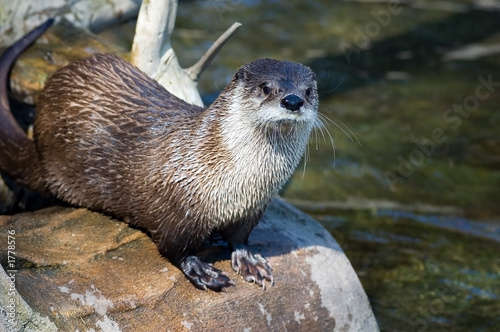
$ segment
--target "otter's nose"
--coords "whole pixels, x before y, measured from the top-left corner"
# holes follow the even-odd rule
[[[294,94],[290,94],[285,97],[281,100],[281,106],[291,111],[298,111],[300,108],[304,103],[303,99],[298,96]]]

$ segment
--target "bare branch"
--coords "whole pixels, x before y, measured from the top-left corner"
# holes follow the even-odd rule
[[[170,37],[174,27],[177,10],[177,1],[173,0],[166,1],[164,0],[153,0],[149,1],[144,1],[141,6],[137,20],[136,29],[131,54],[131,62],[151,77],[154,77],[158,69],[161,56],[171,49],[170,41]]]
[[[213,59],[215,57],[226,42],[235,32],[242,24],[238,22],[236,22],[220,36],[200,59],[197,63],[185,70],[193,81],[197,81],[202,73],[209,65]]]

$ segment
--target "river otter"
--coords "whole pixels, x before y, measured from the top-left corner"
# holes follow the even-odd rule
[[[61,68],[48,80],[38,100],[34,128],[34,140],[37,154],[30,155],[38,164],[44,189],[56,197],[71,204],[109,213],[132,225],[146,229],[162,254],[178,267],[197,288],[220,291],[234,284],[227,274],[200,260],[195,253],[213,232],[220,233],[233,249],[231,260],[233,269],[245,279],[265,287],[266,281],[273,283],[270,265],[262,256],[252,254],[246,245],[249,234],[261,217],[267,204],[289,178],[302,157],[311,131],[317,122],[318,98],[315,75],[308,67],[300,64],[266,58],[254,61],[238,69],[233,79],[208,108],[191,105],[176,97],[135,67],[114,55],[97,54]],[[36,190],[39,182],[23,183]],[[3,145],[9,143],[0,132]],[[27,144],[24,138],[19,145]],[[9,111],[2,106],[2,113]]]

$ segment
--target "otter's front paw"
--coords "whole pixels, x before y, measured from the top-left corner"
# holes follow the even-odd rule
[[[195,256],[187,256],[181,263],[181,269],[187,278],[198,288],[204,290],[210,289],[218,292],[236,284],[229,278],[225,272],[217,269],[211,264],[205,263]]]
[[[247,249],[243,248],[238,248],[233,251],[231,258],[232,268],[243,277],[246,281],[250,282],[254,282],[265,289],[266,287],[266,279],[272,286],[274,282],[271,271],[271,267],[269,266],[268,261],[259,254],[255,255]]]

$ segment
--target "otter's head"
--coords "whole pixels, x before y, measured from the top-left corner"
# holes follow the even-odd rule
[[[241,109],[253,124],[261,128],[266,127],[279,128],[304,127],[310,130],[317,120],[318,96],[317,90],[316,77],[312,70],[304,65],[287,61],[280,61],[268,58],[263,58],[244,65],[236,73],[232,83],[235,84],[242,101]]]
[[[212,163],[219,166],[217,175],[211,179],[217,179],[218,183],[225,183],[226,190],[217,191],[232,199],[221,198],[221,201],[228,201],[235,206],[235,210],[245,211],[248,206],[260,209],[273,197],[290,177],[304,153],[312,128],[319,122],[317,114],[318,102],[317,86],[315,76],[311,69],[303,65],[287,61],[280,61],[267,58],[257,60],[245,65],[238,70],[233,79],[212,105],[207,110],[216,114],[212,116],[219,122],[221,149],[216,150],[218,154],[227,157],[227,163]],[[238,189],[233,189],[237,178]],[[227,205],[222,210],[227,211]]]

